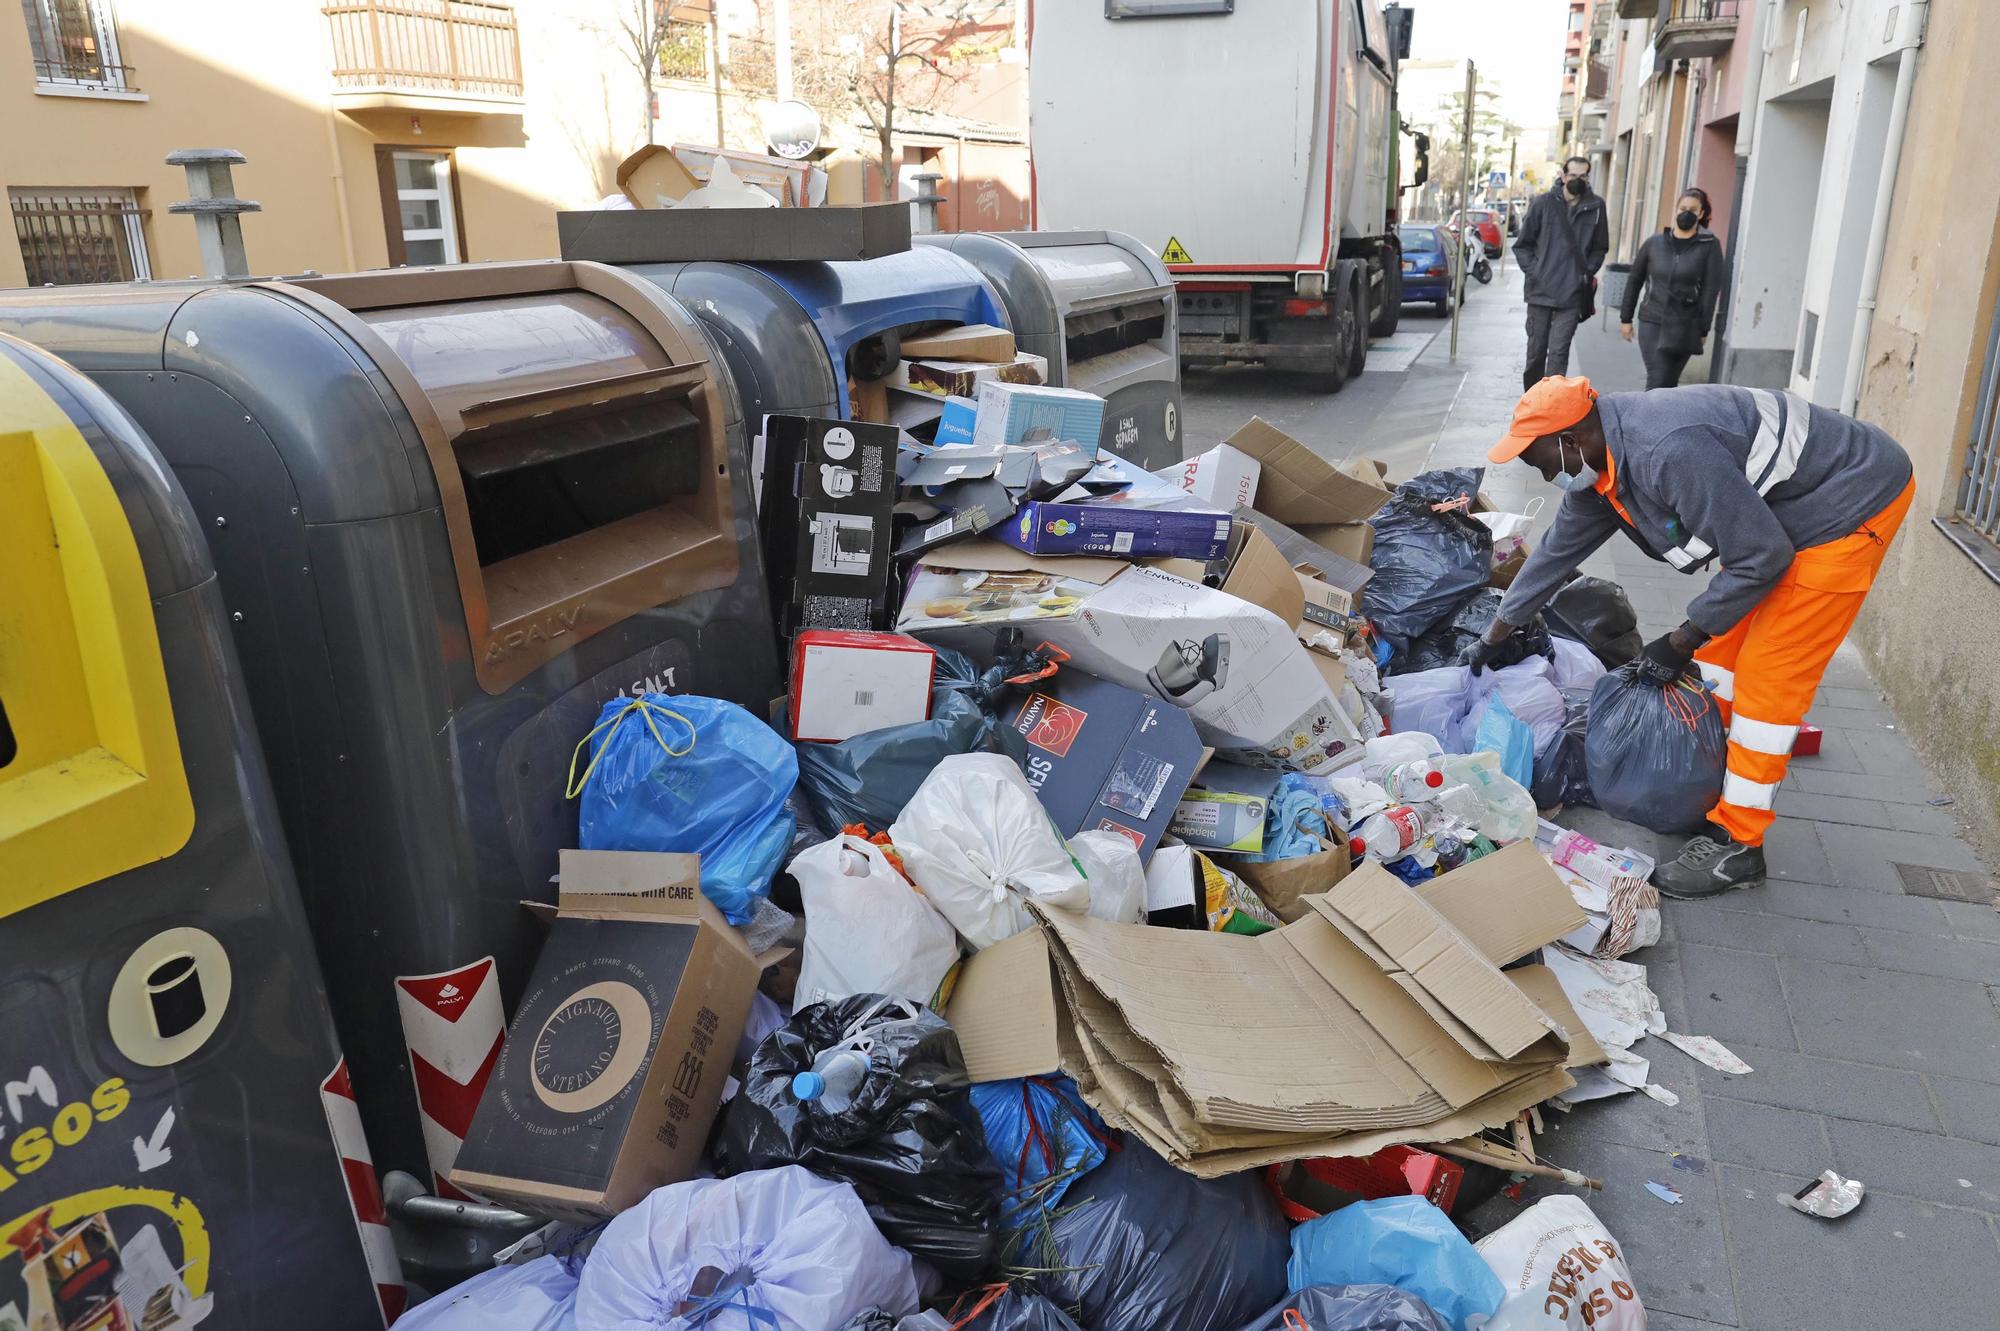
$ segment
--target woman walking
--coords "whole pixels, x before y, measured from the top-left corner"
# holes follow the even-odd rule
[[[1636,335],[1647,372],[1646,389],[1677,387],[1687,360],[1703,351],[1726,274],[1721,242],[1706,229],[1712,212],[1706,192],[1690,186],[1678,197],[1673,225],[1648,239],[1641,247],[1632,266],[1621,305],[1621,333],[1628,342]]]

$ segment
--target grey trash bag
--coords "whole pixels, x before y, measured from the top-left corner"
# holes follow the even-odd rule
[[[1594,806],[1589,783],[1586,746],[1591,689],[1558,689],[1565,703],[1565,718],[1555,743],[1537,757],[1534,765],[1532,794],[1538,809]]]
[[[1007,1287],[994,1301],[968,1320],[959,1321],[983,1297],[976,1291],[959,1300],[962,1306],[953,1308],[949,1325],[968,1331],[1079,1331],[1077,1323],[1055,1304],[1043,1296],[1016,1285]]]
[[[1544,608],[1543,615],[1553,633],[1586,644],[1608,669],[1615,669],[1633,660],[1644,647],[1638,630],[1636,613],[1622,586],[1609,580],[1592,577],[1578,577],[1562,588]]]
[[[1035,1218],[1011,1236],[1001,1258],[1002,1266],[1036,1271],[1034,1282],[1049,1300],[1073,1314],[1081,1331],[1231,1331],[1284,1294],[1290,1250],[1288,1229],[1258,1171],[1205,1181],[1176,1169],[1127,1133],[1103,1164],[1071,1185],[1059,1209]]]
[[[1482,468],[1427,472],[1400,486],[1390,500],[1368,520],[1375,534],[1370,562],[1376,573],[1363,590],[1362,614],[1398,654],[1408,652],[1414,642],[1456,612],[1472,592],[1487,585],[1491,572],[1492,532],[1459,508],[1438,512],[1433,505],[1476,496]]]
[[[1722,789],[1727,735],[1715,699],[1691,672],[1669,687],[1645,679],[1637,662],[1610,672],[1593,687],[1586,726],[1585,757],[1591,795],[1598,809],[1666,835],[1701,830]]]
[[[1240,1331],[1294,1331],[1301,1322],[1310,1331],[1453,1331],[1449,1324],[1416,1294],[1383,1284],[1355,1284],[1351,1285],[1315,1285],[1290,1293],[1262,1316],[1242,1327]],[[1297,1314],[1288,1326],[1287,1313]]]

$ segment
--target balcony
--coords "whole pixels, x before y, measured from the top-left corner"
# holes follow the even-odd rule
[[[342,0],[322,7],[331,24],[336,104],[344,110],[436,111],[481,114],[519,114],[523,93],[519,40],[513,5],[492,0]]]
[[[1565,92],[1559,96],[1557,104],[1557,117],[1560,122],[1567,123],[1576,110],[1576,99],[1574,94]]]
[[[1654,39],[1656,55],[1661,60],[1694,60],[1723,55],[1734,44],[1739,18],[1739,0],[1670,0]]]
[[[1652,19],[1659,16],[1661,9],[1661,0],[1617,0],[1616,9],[1617,17],[1622,20]]]

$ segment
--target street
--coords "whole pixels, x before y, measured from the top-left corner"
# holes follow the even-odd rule
[[[1645,966],[1671,1029],[1714,1036],[1755,1070],[1740,1078],[1710,1070],[1655,1039],[1636,1045],[1677,1106],[1632,1093],[1549,1116],[1543,1158],[1605,1181],[1586,1201],[1627,1248],[1652,1331],[1802,1328],[1824,1331],[1992,1325],[2000,1291],[2000,916],[1988,905],[1916,893],[1931,880],[1908,866],[1988,876],[1934,777],[1905,740],[1851,644],[1828,672],[1809,720],[1826,730],[1821,756],[1795,761],[1768,844],[1773,882],[1706,902],[1665,901],[1662,943],[1629,958]],[[1519,397],[1523,310],[1518,270],[1510,263],[1489,287],[1474,286],[1463,310],[1458,363],[1449,360],[1449,322],[1409,306],[1394,343],[1431,338],[1407,370],[1371,368],[1337,396],[1315,396],[1263,371],[1214,371],[1186,382],[1189,446],[1198,450],[1256,413],[1321,446],[1330,457],[1377,456],[1395,481],[1430,467],[1480,465]],[[1627,588],[1647,637],[1669,630],[1700,586],[1616,538],[1584,567]],[[1602,315],[1579,331],[1571,369],[1614,391],[1643,384],[1637,352]],[[1868,1184],[1858,1212],[1829,1222],[1781,1209],[1778,1201],[1829,1168]],[[1562,820],[1605,843],[1670,854],[1673,841],[1591,810],[1571,810]],[[1521,465],[1492,470],[1486,490],[1503,510],[1542,495],[1541,528],[1561,496]],[[1497,1197],[1470,1217],[1474,1229],[1494,1229],[1549,1186],[1531,1183],[1523,1203]],[[1670,1205],[1646,1190],[1649,1180],[1671,1185],[1684,1200]]]

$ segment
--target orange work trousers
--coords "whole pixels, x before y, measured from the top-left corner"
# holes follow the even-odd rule
[[[1914,479],[1895,500],[1850,535],[1799,551],[1787,572],[1760,603],[1729,632],[1709,642],[1695,654],[1702,676],[1712,687],[1728,729],[1726,772],[1721,797],[1709,817],[1740,844],[1761,845],[1773,818],[1774,795],[1785,774],[1799,728],[1811,706],[1824,671],[1851,628],[1914,496]]]

